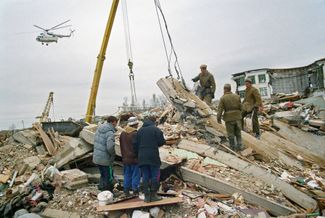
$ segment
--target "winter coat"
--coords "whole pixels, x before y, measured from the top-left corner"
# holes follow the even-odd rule
[[[243,110],[247,112],[251,112],[252,111],[254,107],[258,107],[262,106],[262,100],[259,91],[254,87],[249,87],[251,88],[246,88],[245,92],[245,96],[243,102]]]
[[[95,134],[94,142],[93,161],[95,164],[105,166],[110,166],[113,164],[115,157],[115,134],[114,136],[115,130],[111,123],[105,123],[98,127],[98,128]]]
[[[134,153],[134,148],[133,143],[135,140],[137,129],[133,128],[134,127],[127,126],[125,129],[125,131],[121,133],[120,138],[120,147],[122,156],[122,160],[123,164],[137,164],[137,157],[135,151]]]
[[[165,144],[166,143],[164,138],[163,133],[160,129],[156,127],[154,122],[147,120],[139,130],[137,133],[134,144],[135,150],[137,154],[138,159],[138,163],[140,167],[144,165],[148,165],[155,166],[159,167],[161,164],[159,153],[159,147]]]
[[[218,110],[217,119],[220,120],[223,113],[223,120],[226,122],[230,121],[241,120],[242,117],[241,114],[242,107],[240,98],[238,95],[234,94],[231,92],[226,92],[220,99],[218,107]]]

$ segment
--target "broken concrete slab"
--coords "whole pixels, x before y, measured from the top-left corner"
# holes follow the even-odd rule
[[[62,136],[63,139],[65,144],[64,149],[55,155],[53,161],[57,164],[57,168],[60,168],[71,161],[72,161],[92,151],[94,147],[90,144],[79,138],[75,138],[66,136]]]
[[[62,179],[65,187],[69,189],[76,189],[88,183],[88,177],[86,173],[78,169],[70,169],[72,170],[67,170],[59,172],[62,174]]]
[[[276,216],[284,215],[288,215],[294,213],[295,211],[294,209],[290,208],[269,200],[256,194],[245,191],[238,188],[230,184],[213,177],[194,171],[184,167],[181,167],[182,176],[184,180],[190,182],[195,183],[220,193],[232,194],[237,192],[242,194],[246,202],[262,207],[267,210],[272,214]]]
[[[37,144],[37,139],[36,135],[37,135],[36,131],[35,131],[31,129],[26,129],[21,131],[20,131],[13,134],[13,139],[18,142],[24,144],[30,144],[36,146]]]
[[[96,128],[97,130],[97,125],[93,124],[90,125],[85,127],[84,127],[82,131],[80,133],[79,137],[83,139],[88,143],[93,145],[94,143],[94,135]]]
[[[289,126],[286,124],[280,121],[274,120],[274,124],[280,128],[280,129],[277,133],[278,135],[287,140],[294,143],[299,147],[303,148],[310,153],[315,156],[317,156],[320,161],[316,161],[324,164],[322,165],[325,165],[325,148],[324,146],[325,136],[320,136],[308,133],[303,131],[298,128],[293,126]],[[305,154],[300,152],[299,152],[302,157]]]
[[[41,162],[40,158],[37,156],[30,156],[32,157],[28,157],[20,161],[20,163],[18,163],[19,167],[19,169],[18,174],[21,175],[27,170],[31,171],[35,169]]]
[[[317,202],[313,199],[304,193],[298,190],[291,185],[281,180],[276,176],[257,166],[247,162],[233,155],[214,148],[208,145],[200,144],[190,141],[186,140],[182,140],[178,145],[179,148],[195,152],[205,157],[209,157],[221,162],[235,169],[253,176],[260,179],[269,185],[273,185],[280,190],[287,197],[291,200],[307,210],[313,209],[317,208]]]

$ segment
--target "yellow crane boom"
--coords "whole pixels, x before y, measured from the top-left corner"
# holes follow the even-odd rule
[[[85,119],[86,122],[91,123],[93,119],[94,111],[95,111],[97,94],[101,75],[106,52],[108,44],[115,17],[119,2],[119,0],[113,0],[112,3],[109,16],[106,27],[101,47],[100,52],[97,58],[96,68],[94,74],[89,100]]]
[[[45,106],[41,116],[35,117],[39,119],[38,122],[45,122],[49,121],[49,114],[51,107],[53,104],[53,97],[54,93],[52,92],[50,92]]]

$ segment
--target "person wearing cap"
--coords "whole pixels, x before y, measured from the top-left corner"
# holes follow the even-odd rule
[[[200,88],[198,94],[199,92],[199,98],[204,101],[210,106],[214,97],[215,89],[216,91],[216,86],[214,77],[207,69],[207,65],[203,64],[200,67],[201,72],[194,78],[191,80],[194,82],[200,81]]]
[[[237,151],[241,150],[242,145],[241,132],[241,121],[242,117],[241,116],[242,106],[240,98],[238,95],[231,92],[231,85],[229,84],[225,84],[224,87],[224,94],[220,99],[218,107],[217,119],[219,124],[221,124],[221,117],[225,122],[225,124],[227,132],[229,142],[231,150]]]
[[[120,138],[120,146],[123,165],[124,175],[124,184],[123,182],[124,192],[126,196],[130,196],[130,191],[132,190],[134,195],[139,193],[139,187],[141,175],[140,169],[139,169],[137,157],[135,151],[134,153],[133,143],[135,139],[137,131],[138,125],[138,119],[135,117],[130,117],[128,120],[128,124],[124,131],[121,133]]]
[[[137,154],[138,159],[138,163],[142,173],[142,186],[145,197],[144,202],[151,202],[161,200],[161,198],[157,196],[157,191],[159,190],[160,180],[160,168],[161,162],[159,154],[159,148],[166,143],[164,138],[163,133],[156,125],[156,117],[151,115],[145,117],[143,125],[138,131],[134,143],[134,147]]]
[[[99,184],[98,189],[102,191],[108,190],[113,192],[114,185],[113,164],[115,157],[115,132],[116,132],[115,128],[117,124],[117,118],[113,116],[109,116],[104,124],[100,125],[97,129],[95,134],[94,141],[93,162],[98,166],[100,173],[100,180]]]
[[[246,88],[243,102],[242,119],[242,129],[244,126],[244,118],[249,114],[251,114],[252,123],[253,129],[253,133],[255,133],[255,137],[259,139],[260,137],[260,131],[258,119],[258,112],[263,110],[262,100],[259,92],[256,88],[252,86],[252,80],[248,78],[246,78],[245,83]]]

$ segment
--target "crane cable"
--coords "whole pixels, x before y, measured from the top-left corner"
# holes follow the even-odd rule
[[[160,2],[159,0],[154,0],[157,16],[163,42],[167,60],[168,64],[168,71],[170,76],[172,77],[172,74],[170,68],[170,64],[172,56],[173,53],[175,59],[174,66],[175,71],[177,75],[177,79],[181,79],[184,86],[186,89],[185,81],[183,77],[179,63],[177,54],[174,47],[173,43],[168,27],[166,19],[161,7]],[[162,25],[160,20],[159,12],[161,16],[164,22],[165,29],[167,34],[170,45],[171,51],[170,50],[170,55],[168,56],[167,48],[164,36],[162,29]]]
[[[125,35],[125,40],[126,50],[128,65],[130,71],[129,75],[131,94],[131,106],[135,106],[135,104],[137,101],[136,89],[135,86],[133,68],[133,59],[131,42],[129,25],[129,21],[128,17],[127,6],[126,0],[122,0],[122,8],[123,20]]]

